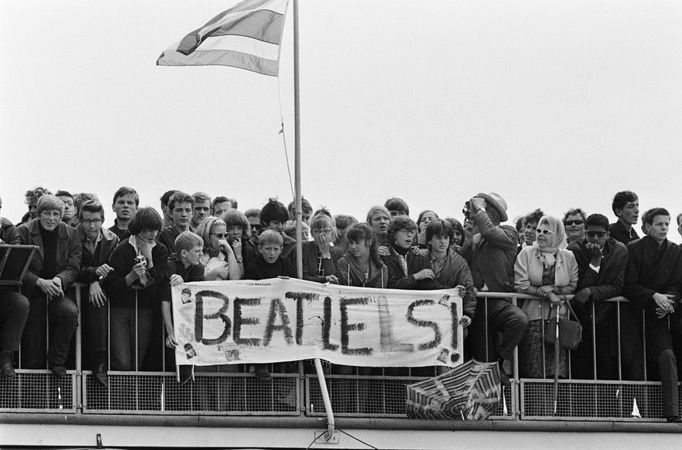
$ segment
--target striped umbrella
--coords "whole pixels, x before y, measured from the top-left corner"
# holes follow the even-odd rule
[[[500,376],[498,363],[485,363],[471,360],[446,373],[407,386],[406,410],[408,417],[417,418],[469,420],[483,420],[498,409],[501,395]]]

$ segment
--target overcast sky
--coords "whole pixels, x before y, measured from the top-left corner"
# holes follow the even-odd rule
[[[423,208],[461,219],[461,205],[476,192],[498,191],[507,201],[511,218],[539,207],[556,216],[573,206],[613,217],[609,206],[616,190],[631,189],[639,194],[642,208],[666,206],[674,215],[682,211],[682,1],[419,0],[300,0],[303,193],[317,207],[324,204],[335,213],[350,213],[362,220],[370,207],[396,195],[408,200],[414,219]],[[16,222],[25,211],[23,192],[37,185],[77,192],[96,192],[107,206],[115,190],[123,184],[137,188],[143,205],[157,206],[160,195],[169,188],[236,197],[242,210],[263,205],[271,195],[286,203],[293,199],[279,124],[283,117],[290,159],[293,163],[293,78],[291,16],[287,17],[279,79],[225,67],[157,67],[154,62],[164,49],[236,2],[232,0],[1,0],[0,7],[0,191],[3,201],[2,215]]]

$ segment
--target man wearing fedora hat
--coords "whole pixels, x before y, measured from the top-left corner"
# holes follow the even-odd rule
[[[475,286],[478,291],[503,292],[514,292],[514,263],[517,255],[518,233],[514,227],[500,224],[508,220],[506,201],[498,194],[492,192],[487,194],[479,193],[466,204],[464,212],[474,224],[474,238],[465,245],[465,253],[468,257]],[[527,317],[520,308],[511,304],[510,299],[494,298],[478,298],[476,312],[470,330],[470,347],[473,357],[480,361],[511,361],[514,350],[523,337],[528,326]],[[508,374],[510,365],[502,364],[501,369]],[[497,333],[501,333],[501,339],[498,344]]]

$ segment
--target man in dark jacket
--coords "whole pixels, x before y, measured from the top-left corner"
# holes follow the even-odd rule
[[[680,284],[682,280],[682,251],[679,246],[667,240],[670,218],[668,211],[662,208],[654,208],[645,214],[648,227],[646,236],[628,245],[629,259],[625,283],[624,294],[636,306],[644,310],[645,316],[647,356],[657,363],[662,384],[664,415],[669,421],[679,421],[679,405],[677,359],[680,355],[675,355],[673,348],[673,339],[680,340],[682,333],[682,314],[679,310],[680,294]]]
[[[78,280],[88,286],[88,305],[81,305],[85,312],[84,320],[90,349],[93,353],[91,366],[96,379],[104,386],[108,387],[107,373],[108,317],[107,298],[101,286],[101,281],[114,269],[107,263],[111,254],[119,242],[118,237],[112,232],[101,226],[104,220],[104,210],[102,205],[95,201],[88,201],[82,205],[79,211],[79,219],[80,223],[77,228],[77,232],[82,242],[82,262]]]
[[[508,219],[506,211],[507,205],[503,198],[495,193],[486,194],[480,193],[467,203],[467,213],[474,225],[474,239],[466,243],[463,253],[468,256],[475,287],[478,291],[505,292],[514,292],[514,263],[516,259],[518,240],[518,234],[514,227],[500,224]],[[506,374],[510,374],[511,370],[510,362],[513,356],[514,349],[522,339],[528,327],[528,319],[521,309],[511,303],[508,299],[488,298],[479,298],[476,307],[477,312],[471,325],[469,340],[473,357],[480,361],[493,361],[497,359],[504,363],[502,368]],[[502,333],[501,341],[497,344],[496,333]]]
[[[74,300],[66,295],[69,288],[77,279],[81,262],[82,250],[81,242],[75,229],[61,222],[61,217],[64,210],[64,202],[52,195],[43,195],[37,202],[37,218],[22,225],[18,228],[22,244],[39,246],[39,250],[35,254],[23,281],[23,290],[30,302],[30,311],[22,339],[22,357],[24,361],[23,367],[33,369],[45,367],[45,321],[47,315],[50,335],[50,347],[47,353],[50,368],[58,378],[66,374],[65,362],[68,355],[71,340],[77,325],[78,310]]]
[[[609,224],[607,217],[601,214],[591,214],[586,221],[586,238],[572,243],[568,248],[574,253],[579,269],[579,279],[574,301],[575,310],[583,327],[583,338],[578,348],[571,353],[572,378],[590,379],[595,376],[593,369],[593,345],[596,345],[597,379],[619,379],[618,364],[618,321],[621,317],[621,336],[622,374],[624,379],[640,380],[643,375],[642,345],[636,321],[619,314],[617,304],[605,300],[621,295],[628,259],[626,246],[610,237],[608,232]],[[595,335],[593,338],[592,327],[594,322]]]

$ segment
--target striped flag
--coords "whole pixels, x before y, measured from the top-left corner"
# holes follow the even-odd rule
[[[280,46],[288,0],[245,0],[215,17],[202,27],[189,33],[180,41],[162,53],[157,61],[157,65],[174,66],[224,65],[249,70],[266,75],[278,76]]]

